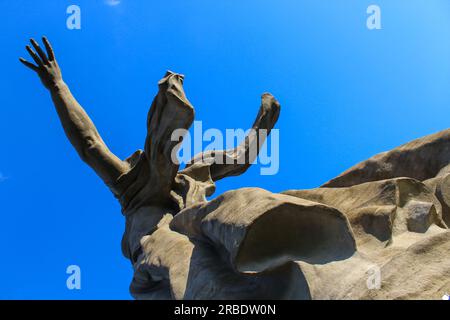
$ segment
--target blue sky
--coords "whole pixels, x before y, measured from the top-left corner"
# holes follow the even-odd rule
[[[167,2],[128,0],[106,2],[102,0],[52,1],[29,1],[17,0],[0,2],[1,41],[0,148],[0,241],[2,255],[0,267],[0,299],[129,299],[128,286],[132,276],[131,264],[121,255],[120,241],[124,227],[119,205],[109,191],[88,167],[81,162],[64,135],[49,96],[35,75],[18,62],[18,56],[27,57],[24,47],[29,37],[47,36],[53,44],[64,78],[75,96],[91,116],[102,136],[114,153],[124,158],[143,146],[146,132],[146,114],[157,89],[157,82],[168,69],[185,74],[185,91],[196,110],[196,120],[202,120],[204,128],[249,128],[258,110],[261,93],[268,91],[275,95],[283,106],[277,127],[280,131],[280,171],[275,176],[261,176],[259,166],[252,167],[245,175],[219,181],[216,195],[227,190],[247,186],[258,186],[276,192],[284,190],[316,187],[359,161],[413,139],[450,127],[450,2],[446,0],[323,0],[317,1],[259,0],[173,1]],[[382,30],[368,30],[366,9],[371,4],[379,4],[382,14]],[[66,7],[76,3],[81,9],[81,30],[66,29]],[[82,273],[81,290],[68,290],[66,268],[73,264],[79,265]]]

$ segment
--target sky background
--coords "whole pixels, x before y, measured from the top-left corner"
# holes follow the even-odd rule
[[[196,120],[203,120],[203,128],[250,128],[259,107],[261,93],[268,91],[275,95],[282,107],[277,127],[280,131],[280,171],[274,176],[261,176],[259,166],[252,167],[244,175],[219,181],[216,196],[227,190],[248,186],[258,186],[275,192],[316,187],[358,162],[416,138],[448,128],[450,119],[450,0],[310,0],[223,0],[161,1],[127,0],[108,2],[102,0],[48,1],[0,0],[0,59],[2,66],[0,77],[0,299],[130,299],[128,288],[132,275],[131,263],[121,255],[120,245],[124,224],[119,205],[98,177],[81,161],[66,139],[48,94],[35,74],[18,63],[18,56],[28,57],[24,47],[30,37],[47,36],[52,43],[65,80],[80,103],[92,118],[104,140],[115,154],[123,159],[143,146],[146,133],[146,115],[157,89],[157,82],[168,69],[185,74],[184,90],[196,111]],[[380,5],[382,14],[382,30],[370,30],[366,27],[367,7],[371,4]],[[76,3],[81,9],[81,30],[66,29],[66,7]],[[81,290],[68,290],[66,268],[73,264],[81,267]]]

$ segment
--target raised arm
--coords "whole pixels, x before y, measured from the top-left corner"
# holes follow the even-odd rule
[[[216,181],[226,177],[239,175],[245,172],[250,166],[256,158],[268,135],[278,119],[280,110],[280,106],[277,100],[269,93],[262,94],[260,109],[251,130],[240,145],[233,149],[217,151],[218,150],[204,152],[196,156],[191,160],[191,164],[197,162],[206,162],[211,164],[210,169],[212,179]]]
[[[61,122],[67,137],[78,153],[81,159],[96,171],[106,184],[113,182],[123,173],[127,170],[127,164],[114,155],[107,147],[88,115],[72,95],[68,87],[63,81],[60,69],[56,60],[51,45],[44,36],[43,41],[46,49],[47,55],[42,49],[35,40],[31,39],[31,43],[36,51],[36,53],[28,44],[26,48],[36,64],[35,65],[27,61],[23,58],[19,59],[24,65],[37,73],[44,86],[49,90]]]

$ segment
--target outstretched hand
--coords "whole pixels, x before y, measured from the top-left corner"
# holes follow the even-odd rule
[[[257,125],[258,129],[266,129],[270,131],[273,127],[277,121],[279,116],[280,110],[280,105],[276,99],[272,95],[268,93],[264,93],[262,96],[261,106],[256,120],[254,125]]]
[[[50,89],[55,86],[58,82],[62,80],[62,77],[60,69],[55,59],[54,53],[52,48],[47,38],[43,37],[42,40],[45,46],[47,53],[47,55],[39,45],[34,39],[30,39],[30,41],[36,51],[36,52],[27,44],[26,49],[33,59],[36,65],[33,64],[21,57],[19,60],[27,67],[36,72],[39,76],[42,82],[47,89]]]

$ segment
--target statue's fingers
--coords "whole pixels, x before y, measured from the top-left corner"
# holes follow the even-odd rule
[[[26,48],[26,49],[38,66],[43,66],[42,62],[37,55],[31,48],[31,47],[27,45]]]
[[[36,72],[37,72],[39,68],[26,60],[24,58],[20,57],[19,60],[22,63],[27,67],[31,69]]]
[[[48,56],[49,60],[51,61],[55,60],[54,52],[53,51],[52,47],[50,43],[46,37],[43,37],[42,39],[46,49]]]
[[[39,55],[39,56],[41,60],[44,64],[48,64],[48,60],[46,55],[39,45],[34,39],[30,39],[30,41],[33,46]]]

